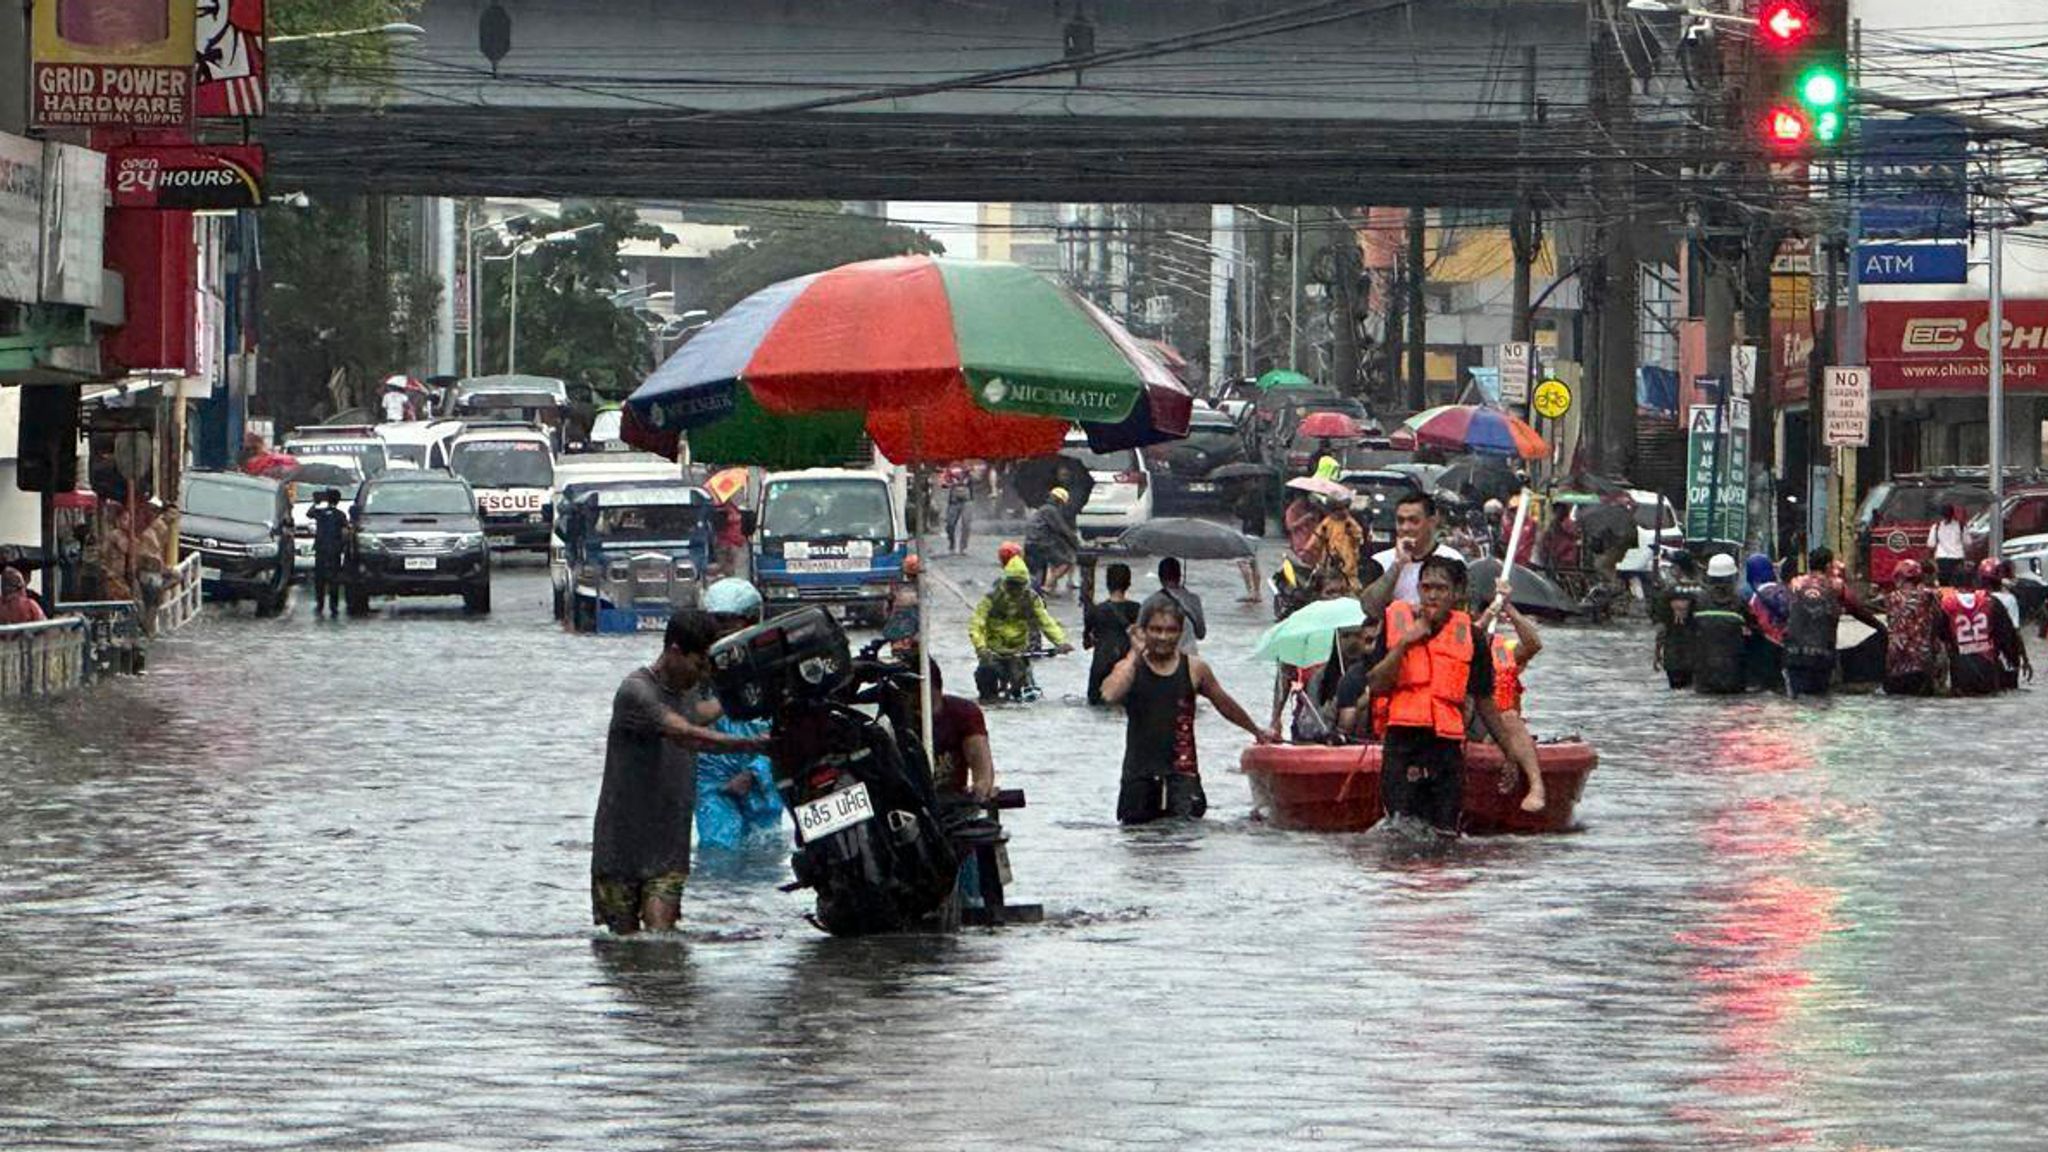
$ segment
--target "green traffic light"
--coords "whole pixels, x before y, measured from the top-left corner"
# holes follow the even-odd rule
[[[1824,66],[1811,70],[1800,78],[1797,89],[1802,102],[1811,108],[1822,109],[1837,107],[1842,101],[1844,92],[1843,80],[1839,73]]]

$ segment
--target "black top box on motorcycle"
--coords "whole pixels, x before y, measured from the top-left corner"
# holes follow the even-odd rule
[[[742,720],[768,719],[789,700],[822,699],[843,685],[851,674],[852,662],[847,638],[839,623],[822,608],[809,607],[779,617],[719,641],[710,651],[715,689],[725,713]]]

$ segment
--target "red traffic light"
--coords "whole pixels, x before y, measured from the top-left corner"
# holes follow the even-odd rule
[[[1790,0],[1772,0],[1763,6],[1758,17],[1759,37],[1768,46],[1780,49],[1792,47],[1810,36],[1814,27],[1811,15],[1803,6]]]
[[[1781,106],[1773,108],[1767,113],[1764,124],[1766,136],[1770,143],[1777,147],[1789,149],[1806,143],[1812,135],[1812,128],[1807,118],[1795,109]]]

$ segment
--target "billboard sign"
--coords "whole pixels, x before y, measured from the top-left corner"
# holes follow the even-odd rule
[[[172,145],[168,146],[127,146],[110,149],[107,173],[112,205],[118,208],[200,210],[219,210],[262,207],[265,152],[260,145]]]
[[[183,126],[191,120],[196,21],[194,0],[40,0],[32,5],[31,64],[31,122],[38,127],[80,126],[139,127]]]
[[[255,117],[265,114],[265,0],[197,0],[195,96],[195,113],[202,117]]]
[[[1894,120],[1864,118],[1859,125],[1860,231],[1864,237],[1895,239],[1960,239],[1968,234],[1968,134],[1960,125],[1940,117],[1923,115]]]
[[[1748,527],[1747,485],[1748,465],[1747,404],[1743,401],[1740,412],[1731,412],[1725,420],[1717,405],[1696,405],[1689,408],[1686,483],[1685,532],[1689,540],[1745,540]]]
[[[44,168],[41,295],[43,302],[98,307],[102,302],[102,271],[104,251],[106,156],[102,153],[53,141],[46,144]]]
[[[1989,308],[1986,300],[1865,301],[1866,355],[1871,373],[1870,386],[1875,392],[1902,391],[1982,395],[1988,388]],[[2048,299],[2007,299],[2004,304],[2005,385],[2018,392],[2048,392]]]

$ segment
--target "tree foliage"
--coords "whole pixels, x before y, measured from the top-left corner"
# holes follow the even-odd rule
[[[617,306],[612,297],[624,286],[624,267],[617,252],[628,239],[659,239],[661,230],[641,222],[630,206],[600,203],[569,208],[556,220],[522,222],[523,231],[487,243],[483,251],[490,256],[507,256],[518,245],[519,308],[516,366],[520,373],[554,376],[590,388],[597,398],[617,400],[632,392],[652,367],[651,335],[629,309]],[[478,373],[502,372],[506,363],[512,261],[480,259],[478,275],[483,286]],[[592,225],[569,241],[550,243],[541,237]]]
[[[370,383],[392,373],[411,371],[424,360],[429,327],[440,297],[439,281],[423,273],[396,271],[382,285],[369,246],[371,204],[361,197],[318,199],[303,209],[275,207],[263,211],[262,348],[263,393],[271,415],[285,423],[300,423],[364,401]],[[329,382],[338,382],[343,395],[334,396]]]
[[[707,304],[714,316],[749,295],[773,283],[857,261],[903,255],[944,253],[943,244],[922,231],[868,216],[826,211],[810,214],[794,211],[777,213],[740,231],[738,244],[713,255],[708,262]]]
[[[368,98],[389,75],[391,43],[378,35],[279,44],[272,48],[267,63],[278,91],[289,90],[295,98],[317,102],[333,88],[348,88],[352,98]],[[417,12],[424,0],[269,0],[266,11],[267,33],[276,37],[377,27],[406,20]]]

